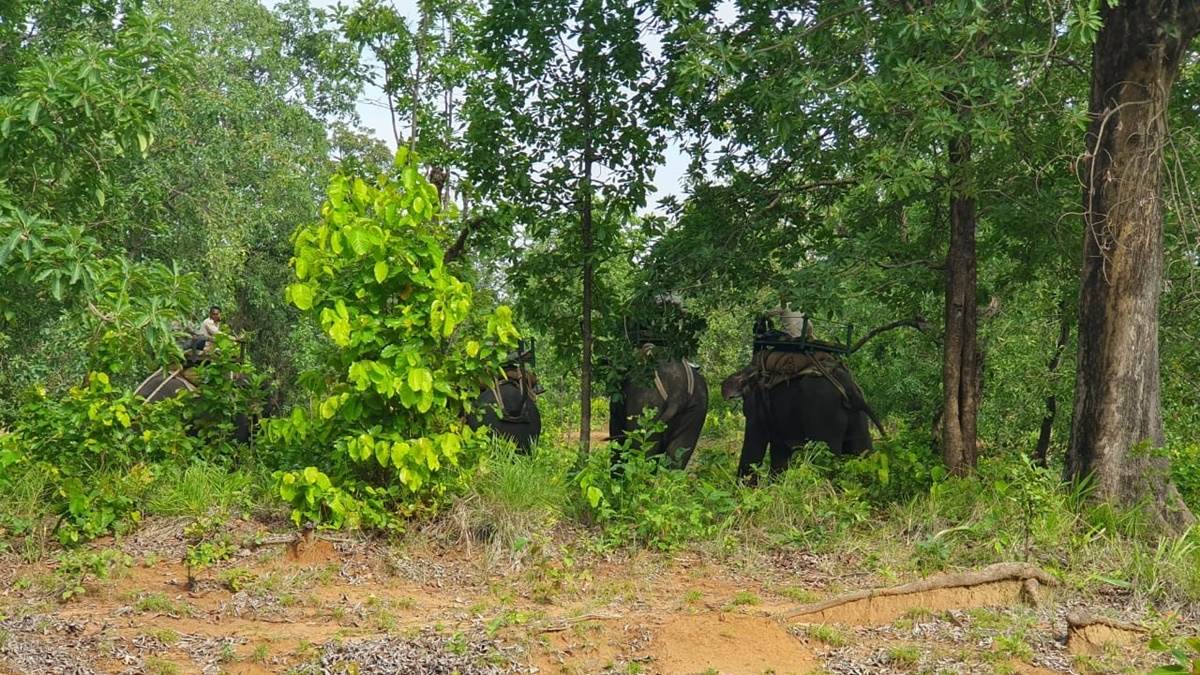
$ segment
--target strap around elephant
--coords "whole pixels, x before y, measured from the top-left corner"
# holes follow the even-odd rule
[[[170,375],[162,379],[156,388],[150,394],[145,397],[147,401],[153,401],[155,397],[167,383],[174,379],[182,372],[183,368],[179,367],[174,370]],[[185,379],[180,380],[189,391],[196,391],[196,387]],[[163,372],[161,367],[157,372]]]
[[[694,393],[695,381],[695,375],[691,366],[685,361],[681,361],[685,371],[687,396],[691,397]],[[657,368],[654,372],[654,383],[657,391],[664,401],[668,400],[668,392]]]

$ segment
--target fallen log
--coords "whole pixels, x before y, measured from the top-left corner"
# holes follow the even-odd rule
[[[898,586],[884,588],[866,589],[849,593],[824,601],[799,607],[779,615],[781,620],[821,613],[825,611],[865,600],[901,596],[958,588],[968,588],[976,586],[1006,582],[1016,582],[1024,586],[1027,580],[1033,580],[1048,586],[1054,586],[1058,583],[1056,579],[1038,567],[1026,563],[1006,562],[991,565],[981,570],[937,575]]]

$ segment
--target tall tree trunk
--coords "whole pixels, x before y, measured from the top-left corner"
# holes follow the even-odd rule
[[[1083,170],[1085,234],[1080,296],[1078,362],[1072,428],[1066,466],[1068,477],[1078,480],[1092,475],[1097,499],[1123,507],[1144,503],[1160,526],[1179,529],[1194,520],[1170,480],[1169,461],[1151,450],[1162,446],[1158,333],[1163,264],[1161,181],[1163,146],[1167,140],[1166,111],[1173,80],[1186,47],[1200,23],[1200,2],[1179,0],[1123,0],[1115,9],[1102,4],[1103,25],[1093,49],[1090,116]]]
[[[582,313],[581,332],[582,346],[581,369],[581,385],[580,452],[585,455],[590,451],[592,382],[592,310],[594,275],[593,250],[593,196],[592,173],[595,160],[593,138],[594,117],[589,60],[584,59],[581,90],[582,104],[582,124],[584,140],[580,190],[582,277]],[[590,32],[590,22],[585,18],[580,39],[584,43]]]
[[[980,391],[979,352],[977,342],[976,263],[975,233],[976,229],[976,206],[970,180],[971,140],[965,132],[950,143],[950,168],[953,181],[950,200],[950,244],[946,264],[945,330],[943,368],[943,392],[942,447],[945,464],[953,475],[966,475],[974,470],[977,458],[976,425]]]
[[[1052,391],[1045,400],[1046,411],[1041,424],[1038,441],[1034,453],[1034,458],[1038,465],[1045,467],[1048,463],[1048,452],[1057,411],[1057,395]],[[1052,378],[1057,371],[1070,334],[1070,319],[1069,308],[1065,301],[1060,309],[1060,321],[1059,332],[1054,352],[1048,364],[1048,372]]]

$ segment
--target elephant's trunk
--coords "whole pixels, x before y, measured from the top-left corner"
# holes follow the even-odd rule
[[[751,374],[751,368],[748,367],[738,371],[726,378],[722,383],[721,390],[723,398],[728,400],[742,396],[744,392],[747,381]]]

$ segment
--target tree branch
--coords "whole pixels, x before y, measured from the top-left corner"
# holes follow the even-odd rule
[[[461,256],[465,249],[465,246],[471,233],[478,229],[485,222],[485,218],[480,215],[467,221],[451,246],[446,249],[443,258],[443,264],[448,264]]]
[[[849,352],[853,353],[857,351],[862,347],[870,340],[882,333],[899,328],[906,327],[913,328],[921,332],[927,331],[930,326],[926,320],[919,315],[910,318],[895,321],[872,329],[852,345]]]

